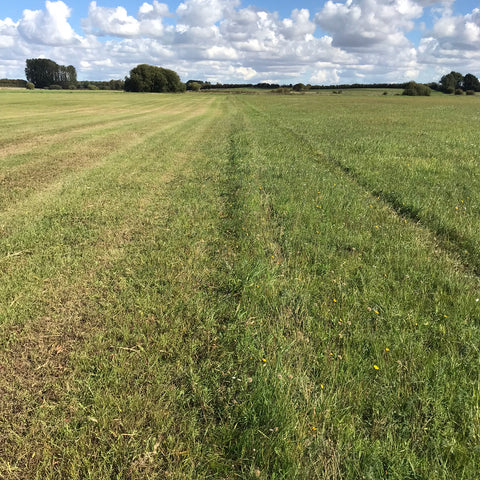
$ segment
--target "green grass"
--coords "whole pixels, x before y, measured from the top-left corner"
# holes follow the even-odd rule
[[[479,366],[479,221],[475,163],[479,146],[476,136],[478,99],[439,96],[422,99],[389,96],[295,95],[154,95],[93,92],[0,92],[2,124],[0,142],[0,479],[139,479],[172,478],[355,479],[474,479],[480,463]]]

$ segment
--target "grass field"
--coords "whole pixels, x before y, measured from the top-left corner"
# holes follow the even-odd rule
[[[376,95],[159,95],[98,92],[54,92],[2,90],[0,100],[0,478],[9,480],[108,479],[480,479],[480,219],[478,98],[437,96],[421,98]]]

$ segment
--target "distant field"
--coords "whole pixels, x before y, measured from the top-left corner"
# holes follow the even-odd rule
[[[289,95],[295,96],[304,95],[325,95],[340,94],[350,96],[363,96],[400,95],[402,94],[404,89],[388,88],[389,89],[371,88],[355,88],[339,89],[327,88],[325,89],[315,89],[299,92],[290,91]],[[201,90],[201,94],[223,93],[238,94],[253,94],[260,95],[269,94],[275,90],[263,89],[252,87],[243,87],[239,88],[224,88]],[[432,91],[432,96],[439,93],[435,91]]]
[[[117,92],[54,92],[3,90],[0,97],[0,479],[266,479],[475,479],[480,466],[480,204],[479,141],[480,97],[435,96],[416,99],[390,95],[290,95],[128,94]]]

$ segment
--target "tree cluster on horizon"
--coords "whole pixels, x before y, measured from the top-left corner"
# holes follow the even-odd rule
[[[172,70],[145,64],[141,64],[130,71],[130,76],[125,78],[125,91],[130,92],[143,92],[172,93],[185,92],[185,84],[182,83],[177,73]]]
[[[71,65],[67,66],[59,65],[50,59],[40,58],[35,59],[27,59],[25,71],[27,81],[33,84],[37,88],[46,88],[56,84],[61,88],[66,88],[77,83],[77,75],[75,67]]]
[[[450,73],[443,76],[440,80],[439,84],[435,84],[431,87],[448,94],[462,94],[465,92],[480,92],[480,81],[474,74],[469,73],[464,76],[460,72],[451,71]]]
[[[402,95],[413,96],[430,96],[431,94],[431,89],[428,85],[420,84],[417,83],[413,81],[412,81],[407,84],[406,85]]]

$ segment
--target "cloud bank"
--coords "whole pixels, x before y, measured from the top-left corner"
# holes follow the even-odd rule
[[[430,81],[453,69],[478,75],[480,71],[480,9],[476,8],[465,15],[455,15],[452,1],[437,2],[433,0],[367,0],[325,1],[315,13],[303,8],[293,9],[288,18],[281,18],[278,13],[253,6],[243,7],[240,0],[184,0],[172,12],[167,4],[156,1],[143,3],[136,12],[129,12],[120,5],[114,8],[102,6],[99,0],[90,2],[87,13],[76,32],[70,24],[72,10],[64,1],[46,1],[42,10],[24,10],[20,19],[0,18],[0,77],[24,77],[25,58],[46,57],[63,64],[75,64],[80,79],[99,79],[122,78],[138,63],[149,63],[176,70],[184,81],[193,78],[224,82],[263,82],[294,83],[298,81],[324,84],[368,82]]]

